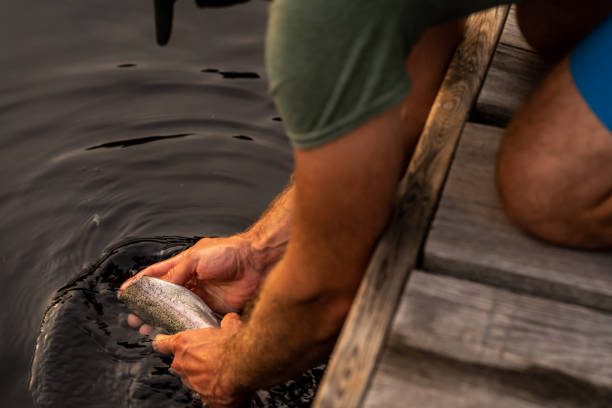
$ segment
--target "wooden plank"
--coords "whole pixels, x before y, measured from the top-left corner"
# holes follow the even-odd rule
[[[581,307],[513,293],[485,285],[414,271],[392,327],[388,344],[366,400],[365,407],[404,407],[408,398],[412,406],[425,407],[590,407],[609,407],[612,399],[612,315]]]
[[[431,353],[427,353],[410,348],[398,350],[389,348],[384,353],[364,404],[368,408],[404,408],[408,407],[431,408],[451,407],[458,408],[609,408],[612,395],[607,389],[602,389],[559,375],[552,376],[534,371],[528,373],[463,363]]]
[[[509,13],[496,51],[482,89],[478,97],[474,113],[474,119],[480,122],[504,125],[509,121],[515,112],[546,75],[552,68],[552,64],[542,59],[526,41],[518,26],[516,11],[516,6],[512,6]]]
[[[428,226],[461,131],[482,81],[501,31],[508,7],[501,7],[471,16],[468,21],[465,37],[455,53],[434,104],[407,172],[399,186],[397,203],[389,224],[379,241],[338,341],[314,403],[315,408],[339,407],[350,408],[360,406],[373,369],[376,363],[391,320],[408,274],[415,266]]]
[[[603,387],[612,387],[612,316],[607,313],[595,311],[588,308],[511,292],[497,288],[453,278],[414,272],[392,327],[390,344],[406,344],[460,361],[518,371],[537,370],[544,372],[558,372],[579,380]]]
[[[552,65],[533,52],[499,43],[488,73],[477,101],[474,115],[479,120],[502,125],[506,124],[515,112],[551,69]]]
[[[411,406],[422,408],[438,408],[445,407],[462,408],[485,407],[514,408],[539,408],[546,406],[533,398],[507,386],[500,378],[487,371],[486,375],[466,369],[470,367],[454,364],[447,360],[433,357],[428,359],[426,355],[410,350],[397,351],[389,348],[384,353],[368,394],[364,406],[368,408],[404,408]]]
[[[517,14],[516,7],[517,6],[513,5],[510,10],[505,24],[504,29],[500,38],[499,43],[507,45],[529,51],[536,52],[527,42],[522,34],[518,25],[517,18]]]
[[[612,311],[612,253],[574,250],[558,247],[530,238],[513,226],[506,218],[499,204],[493,180],[495,155],[502,135],[502,129],[481,125],[469,124],[465,129],[424,251],[424,269],[430,270],[567,302]]]

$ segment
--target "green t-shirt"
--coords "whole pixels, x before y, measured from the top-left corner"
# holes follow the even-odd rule
[[[295,147],[305,149],[318,146],[347,133],[370,119],[401,102],[410,90],[410,81],[405,70],[405,61],[412,47],[427,28],[439,23],[511,1],[503,0],[275,0],[271,6],[266,45],[266,63],[270,92],[284,121],[288,135]]]

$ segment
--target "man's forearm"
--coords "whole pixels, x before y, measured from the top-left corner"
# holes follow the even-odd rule
[[[335,340],[352,302],[354,289],[350,288],[344,293],[333,288],[322,288],[316,292],[302,291],[296,274],[301,274],[315,280],[322,280],[329,271],[322,269],[315,270],[300,267],[285,256],[273,269],[264,283],[261,292],[251,310],[244,318],[243,329],[227,344],[228,372],[239,388],[250,390],[257,388],[265,388],[292,377],[320,362],[328,356],[334,346]],[[357,284],[364,268],[355,268],[352,274]]]
[[[295,207],[293,175],[288,185],[272,202],[268,208],[256,223],[241,235],[250,243],[252,252],[253,259],[257,264],[269,269],[281,258],[286,248],[289,238],[293,219],[294,205]]]
[[[339,140],[314,150],[296,151],[295,207],[290,241],[283,257],[268,275],[251,312],[244,320],[243,327],[229,340],[223,360],[224,370],[221,381],[227,388],[245,391],[270,385],[298,374],[329,352],[342,326],[360,282],[376,240],[383,228],[391,211],[403,159],[402,142],[398,106]],[[339,158],[350,158],[338,166]]]

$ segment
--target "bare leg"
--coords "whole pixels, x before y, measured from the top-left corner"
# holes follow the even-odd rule
[[[569,70],[568,58],[565,58],[519,111],[507,129],[498,158],[497,179],[502,202],[510,218],[526,231],[546,240],[565,245],[590,248],[612,248],[612,135],[589,108],[575,86]]]
[[[592,112],[575,86],[569,68],[569,58],[565,57],[514,117],[507,130],[498,157],[497,179],[501,200],[510,218],[526,231],[543,239],[566,245],[590,248],[612,248],[612,135]],[[607,0],[588,0],[589,8],[572,0],[538,0],[518,5],[519,24],[528,41],[536,48],[550,56],[558,57],[569,53],[579,41],[612,12],[612,3]]]
[[[422,38],[414,46],[405,64],[407,72],[412,81],[412,89],[402,105],[401,113],[405,131],[406,149],[406,156],[410,157],[427,118],[447,69],[448,65],[456,47],[460,42],[465,26],[465,18],[432,27],[426,31]]]
[[[542,53],[547,58],[555,61],[559,60],[576,47],[581,40],[608,15],[612,12],[612,2],[608,0],[533,0],[517,5],[518,22],[523,34],[530,45]]]

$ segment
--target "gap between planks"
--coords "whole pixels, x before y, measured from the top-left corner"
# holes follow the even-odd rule
[[[503,32],[477,100],[472,117],[475,122],[505,126],[511,118],[515,112],[552,68],[553,64],[541,58],[534,49],[529,46],[519,29],[516,13],[516,7],[513,5],[506,21]]]

